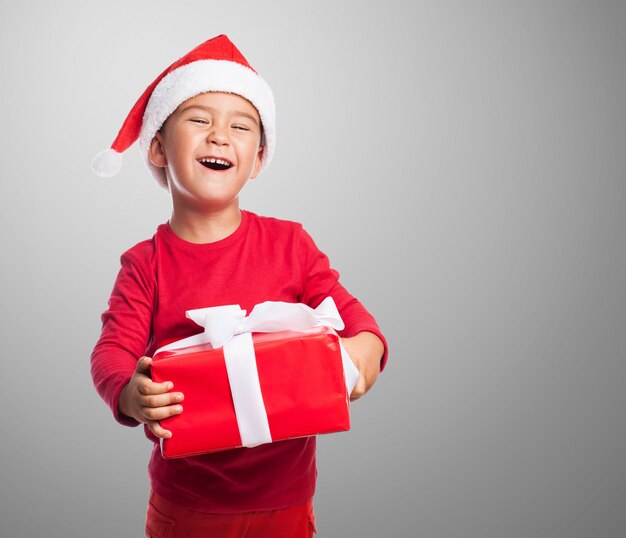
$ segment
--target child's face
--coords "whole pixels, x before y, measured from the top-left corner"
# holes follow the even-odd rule
[[[256,177],[261,169],[261,158],[263,149],[260,145],[261,125],[257,110],[249,101],[235,94],[212,92],[202,94],[183,102],[167,120],[164,126],[156,135],[150,147],[149,154],[152,164],[165,169],[170,191],[176,208],[193,208],[211,210],[220,210],[238,204],[238,195],[248,179]]]

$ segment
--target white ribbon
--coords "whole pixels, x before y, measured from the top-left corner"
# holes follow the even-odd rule
[[[272,441],[269,425],[261,391],[251,333],[255,332],[306,331],[312,328],[326,326],[338,330],[344,329],[344,325],[332,297],[327,297],[315,310],[302,303],[264,302],[255,306],[249,316],[237,305],[220,306],[187,311],[186,316],[204,328],[204,332],[172,343],[158,349],[155,354],[164,351],[208,343],[214,348],[223,347],[224,356],[240,434],[243,446],[251,447]],[[352,391],[359,375],[358,371],[340,342],[343,368],[348,394]]]

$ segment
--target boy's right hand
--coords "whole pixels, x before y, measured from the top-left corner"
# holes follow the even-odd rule
[[[118,406],[121,413],[147,425],[151,432],[157,437],[167,439],[172,436],[171,432],[161,427],[159,421],[174,415],[180,414],[183,410],[182,406],[177,404],[185,398],[181,392],[169,392],[173,387],[173,383],[169,382],[157,383],[153,382],[150,376],[150,369],[152,361],[151,357],[142,357],[138,360],[136,369],[129,382],[122,389],[118,402]]]

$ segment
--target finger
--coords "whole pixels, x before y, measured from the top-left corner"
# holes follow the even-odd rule
[[[155,408],[151,407],[143,407],[141,411],[145,418],[146,422],[151,421],[162,420],[169,417],[177,415],[183,412],[183,407],[180,405],[173,405],[171,406],[159,407]]]
[[[162,394],[140,396],[140,400],[139,402],[142,407],[151,408],[156,408],[169,406],[177,404],[183,401],[184,397],[183,393],[177,392],[169,392]]]
[[[174,387],[173,383],[168,381],[164,382],[156,383],[149,378],[145,378],[145,379],[138,383],[138,389],[141,394],[149,396],[150,395],[154,395],[163,394],[169,391]]]
[[[147,425],[150,431],[156,436],[163,439],[168,439],[172,437],[171,431],[167,430],[162,427],[158,421],[147,421]]]

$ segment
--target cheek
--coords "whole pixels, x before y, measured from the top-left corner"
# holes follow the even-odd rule
[[[260,172],[262,167],[262,158],[257,154],[253,157],[253,161],[251,162],[249,176],[252,179],[256,178]]]
[[[198,138],[198,134],[190,131],[186,126],[177,125],[173,128],[168,130],[167,135],[165,139],[169,147],[174,149],[177,151],[181,151],[189,148],[195,142],[195,138]]]
[[[179,164],[188,162],[190,157],[194,154],[194,142],[188,135],[186,136],[173,137],[173,138],[167,148],[169,160]]]
[[[258,158],[259,150],[259,146],[258,142],[254,141],[250,141],[245,144],[244,151],[247,158],[250,162],[254,162]]]

